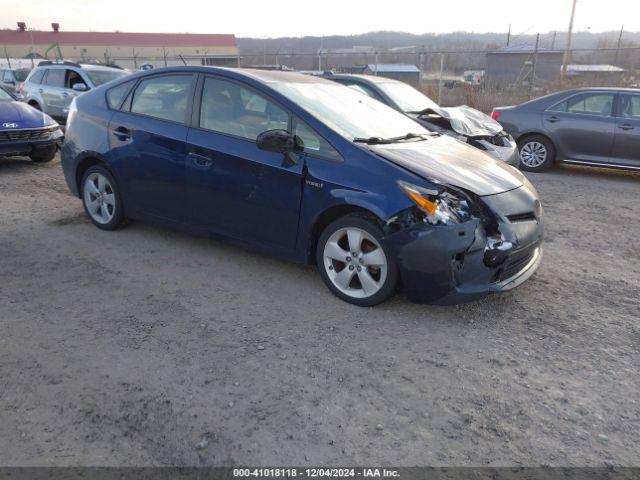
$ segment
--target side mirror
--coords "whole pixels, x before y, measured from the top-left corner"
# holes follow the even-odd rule
[[[86,84],[82,83],[75,83],[72,87],[72,88],[74,91],[83,92],[88,90],[88,88]]]
[[[275,129],[263,132],[257,136],[256,143],[259,149],[272,152],[284,154],[287,163],[291,165],[297,164],[296,153],[301,153],[304,149],[304,144],[300,137],[296,136],[285,130]]]

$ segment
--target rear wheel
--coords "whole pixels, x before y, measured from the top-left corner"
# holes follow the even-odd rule
[[[35,149],[30,155],[31,160],[37,163],[44,163],[49,162],[54,159],[57,151],[57,147],[55,144],[46,147]]]
[[[336,220],[326,227],[318,240],[316,261],[321,275],[329,289],[338,297],[350,303],[360,306],[371,306],[381,303],[392,295],[397,285],[398,275],[395,260],[382,242],[383,233],[373,220],[356,214],[351,214]]]
[[[90,219],[98,228],[106,230],[114,230],[120,227],[124,222],[124,214],[122,202],[115,180],[109,171],[104,167],[100,165],[95,165],[87,169],[83,177],[82,184],[82,197],[85,210]]]
[[[555,160],[555,149],[551,141],[545,137],[537,135],[526,137],[518,142],[520,157],[520,168],[525,171],[540,172],[548,170],[553,164]]]

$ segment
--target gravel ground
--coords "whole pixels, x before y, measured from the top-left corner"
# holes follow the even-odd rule
[[[531,175],[546,208],[548,232],[544,262],[536,275],[518,290],[462,306],[438,307],[411,304],[401,295],[376,308],[364,309],[345,304],[329,294],[314,269],[279,261],[218,242],[135,223],[118,232],[104,232],[92,226],[83,214],[80,201],[68,194],[58,160],[44,166],[17,159],[0,161],[0,465],[221,465],[236,464],[397,465],[640,465],[640,450],[640,202],[640,175],[567,167],[542,175]]]

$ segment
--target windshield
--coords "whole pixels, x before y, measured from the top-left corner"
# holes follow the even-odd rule
[[[14,74],[16,81],[21,82],[25,81],[30,71],[30,69],[16,69],[18,70],[14,70]]]
[[[86,69],[85,72],[96,87],[106,83],[124,76],[128,74],[128,72],[119,70],[92,70]]]
[[[4,90],[5,89],[0,88],[0,101],[14,101],[14,98],[8,93]]]
[[[378,87],[387,95],[405,112],[419,112],[428,109],[439,109],[438,105],[421,92],[407,84],[391,82],[387,82],[383,83],[379,83]]]
[[[387,138],[404,136],[409,133],[424,134],[430,133],[411,119],[379,102],[347,87],[333,83],[272,83],[272,87],[299,105],[335,131],[350,140],[357,138],[379,137]]]

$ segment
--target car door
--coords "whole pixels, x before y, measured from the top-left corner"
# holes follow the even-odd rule
[[[43,84],[38,87],[38,90],[41,95],[44,102],[43,110],[50,115],[59,118],[64,117],[63,111],[62,94],[65,89],[65,74],[66,70],[61,68],[56,68],[54,69],[48,69]]]
[[[202,75],[199,83],[197,100],[194,106],[193,125],[188,134],[187,147],[187,195],[193,221],[211,231],[244,240],[261,242],[281,248],[294,248],[296,240],[302,187],[302,162],[292,165],[286,163],[283,154],[260,150],[256,143],[257,136],[266,130],[281,129],[290,131],[292,117],[287,110],[266,95],[243,83],[217,76]]]
[[[614,139],[615,121],[613,114],[613,108],[615,100],[615,93],[604,91],[592,91],[573,95],[544,111],[542,117],[543,126],[555,143],[558,150],[564,157],[559,160],[569,159],[588,162],[608,163],[610,157]]]
[[[119,111],[115,112],[109,123],[110,160],[115,169],[124,192],[126,208],[138,215],[181,222],[188,222],[185,191],[185,175],[187,120],[190,116],[196,75],[189,73],[173,73],[142,78],[135,87]]]
[[[621,93],[618,97],[618,107],[616,117],[616,126],[613,150],[611,156],[611,162],[622,165],[640,168],[640,94]]]

